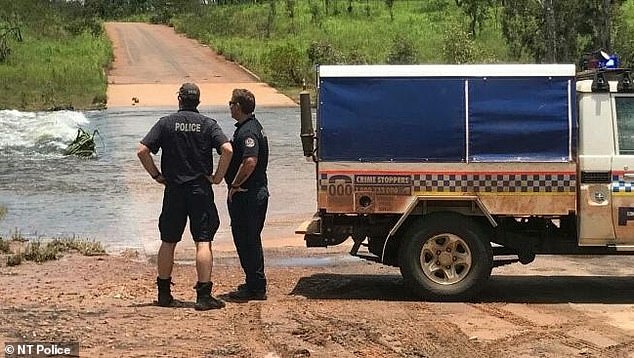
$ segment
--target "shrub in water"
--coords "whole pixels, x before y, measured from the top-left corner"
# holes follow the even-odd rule
[[[91,134],[79,127],[76,139],[68,146],[63,155],[74,155],[82,157],[88,157],[92,156],[96,154],[95,147],[95,143],[94,138],[98,131],[96,130]]]

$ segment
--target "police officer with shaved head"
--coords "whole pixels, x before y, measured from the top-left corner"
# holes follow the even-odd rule
[[[211,275],[213,262],[212,249],[212,241],[220,223],[211,183],[219,185],[225,175],[232,157],[232,146],[216,121],[199,113],[197,107],[200,102],[200,91],[197,85],[185,82],[178,91],[179,111],[159,119],[141,141],[137,154],[144,168],[156,182],[165,185],[162,210],[159,220],[161,244],[158,254],[158,305],[166,307],[177,305],[179,301],[175,300],[171,294],[171,278],[176,244],[180,241],[188,218],[191,235],[196,245],[196,266],[198,279],[195,288],[197,295],[195,310],[205,310],[221,308],[225,306],[224,302],[211,295],[212,289]],[[150,153],[155,154],[162,149],[160,172]],[[213,157],[211,152],[215,149],[220,155],[216,170],[213,174]]]
[[[237,121],[232,143],[234,153],[225,180],[229,186],[228,199],[228,209],[231,220],[231,226],[234,243],[245,275],[245,282],[226,296],[233,301],[267,300],[266,291],[267,283],[264,270],[264,261],[261,234],[264,224],[268,205],[269,191],[268,193],[267,169],[269,152],[268,141],[261,124],[253,113],[255,106],[255,97],[251,92],[245,89],[234,89],[229,104],[232,118]]]

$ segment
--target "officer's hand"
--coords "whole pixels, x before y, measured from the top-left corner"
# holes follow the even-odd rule
[[[166,184],[166,180],[164,176],[162,174],[158,174],[160,175],[154,179],[157,182],[164,185]]]
[[[233,195],[238,192],[244,192],[248,191],[248,189],[240,188],[241,187],[235,188],[231,187],[228,194],[228,201],[231,202],[232,200]]]
[[[214,184],[220,184],[222,181],[223,179],[224,178],[217,175],[215,173],[212,177],[211,182]]]

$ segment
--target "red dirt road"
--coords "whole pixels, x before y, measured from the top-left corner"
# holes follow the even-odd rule
[[[494,276],[484,289],[479,301],[450,303],[419,302],[408,293],[396,269],[348,258],[343,247],[332,249],[279,249],[266,251],[269,283],[269,300],[241,304],[229,302],[225,309],[200,312],[193,310],[195,268],[190,264],[175,266],[173,292],[186,303],[184,308],[161,308],[155,306],[154,265],[134,258],[113,256],[103,257],[66,256],[59,261],[40,264],[27,263],[13,268],[0,266],[0,342],[31,341],[80,341],[82,357],[435,357],[443,358],[634,357],[634,272],[626,257],[617,257],[607,262],[602,258],[539,258],[530,266],[513,265],[494,270]],[[216,255],[214,272],[214,293],[225,294],[243,280],[235,255]]]
[[[233,88],[246,88],[254,92],[259,106],[296,106],[292,100],[259,80],[247,70],[233,62],[228,61],[197,41],[175,33],[174,29],[166,26],[141,23],[106,23],[106,31],[113,44],[115,60],[108,74],[108,107],[150,106],[159,107],[176,105],[175,93],[183,82],[196,82],[201,88],[201,106],[226,105]]]

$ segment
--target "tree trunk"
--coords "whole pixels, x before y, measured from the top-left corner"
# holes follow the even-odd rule
[[[543,4],[545,12],[546,27],[545,32],[545,56],[544,58],[547,63],[556,63],[557,59],[557,44],[555,22],[555,17],[553,5],[553,0],[544,0]]]
[[[611,7],[610,0],[604,0],[603,8],[604,16],[604,24],[601,30],[601,34],[602,48],[610,53],[612,52],[611,39],[610,28],[611,30]]]

